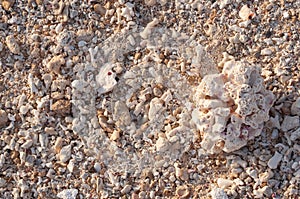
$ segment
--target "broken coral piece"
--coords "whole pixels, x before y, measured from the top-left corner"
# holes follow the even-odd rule
[[[112,71],[112,68],[116,65],[114,65],[110,63],[106,63],[105,65],[101,66],[99,73],[96,77],[96,80],[99,86],[98,91],[99,94],[103,94],[108,92],[112,90],[117,83],[116,79],[116,73]]]
[[[246,145],[248,140],[252,139],[260,134],[263,127],[263,123],[269,119],[269,111],[275,99],[273,94],[265,89],[263,79],[260,75],[260,68],[255,66],[251,66],[244,62],[229,61],[224,64],[223,70],[221,74],[213,74],[205,76],[196,90],[194,98],[197,107],[192,114],[192,119],[200,131],[204,135],[201,146],[210,153],[218,153],[222,151],[229,152],[237,150]]]

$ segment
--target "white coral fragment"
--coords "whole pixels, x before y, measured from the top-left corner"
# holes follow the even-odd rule
[[[152,21],[149,23],[147,25],[144,30],[140,33],[140,36],[145,39],[147,39],[151,33],[152,30],[159,22],[160,21],[156,18],[154,18],[153,21]]]
[[[246,145],[248,140],[252,139],[260,134],[263,127],[263,123],[269,119],[268,113],[274,101],[274,95],[269,91],[264,88],[263,80],[260,74],[260,68],[254,66],[250,66],[243,62],[229,61],[224,64],[223,70],[221,74],[216,74],[206,75],[196,90],[194,97],[197,107],[192,114],[192,120],[200,131],[204,136],[201,143],[202,147],[210,153],[217,153],[221,151],[230,152],[237,150]]]
[[[163,103],[161,99],[157,98],[153,98],[150,103],[150,107],[148,115],[149,120],[151,121],[159,117],[159,116],[162,111],[163,107]]]
[[[244,21],[251,19],[255,15],[254,12],[252,12],[250,8],[246,5],[245,5],[240,9],[239,14],[240,18]]]
[[[114,87],[117,83],[116,79],[116,73],[113,72],[112,69],[114,66],[113,64],[109,63],[106,64],[100,68],[99,74],[96,76],[96,80],[99,86],[98,91],[99,94],[103,94],[112,91]]]

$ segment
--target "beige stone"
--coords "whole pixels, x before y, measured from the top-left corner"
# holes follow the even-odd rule
[[[0,110],[0,128],[5,126],[7,124],[8,120],[8,115],[7,114],[4,110]]]
[[[71,110],[71,104],[69,100],[58,100],[58,101],[53,104],[52,104],[51,108],[57,115],[64,116],[69,115]]]
[[[6,0],[2,1],[2,7],[6,10],[8,10],[14,5],[15,1],[16,0]]]

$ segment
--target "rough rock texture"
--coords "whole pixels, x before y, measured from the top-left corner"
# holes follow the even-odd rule
[[[58,199],[59,198],[66,199],[76,199],[77,193],[78,195],[78,190],[76,189],[66,189],[62,191],[57,194]]]
[[[217,188],[213,189],[210,193],[211,197],[213,198],[211,199],[228,199],[228,197],[224,190],[219,188]]]
[[[65,116],[69,114],[70,114],[71,108],[71,106],[70,101],[66,100],[58,100],[58,101],[54,103],[51,107],[51,108],[56,114]]]
[[[0,110],[0,128],[5,126],[8,121],[8,117],[6,112],[4,110]]]
[[[269,111],[274,101],[274,95],[269,91],[264,88],[263,78],[260,75],[260,68],[241,62],[233,61],[229,61],[224,64],[223,70],[221,74],[214,74],[205,76],[196,91],[194,99],[198,107],[193,112],[193,120],[204,137],[201,143],[202,147],[210,153],[217,153],[221,151],[229,152],[237,150],[246,145],[248,140],[252,139],[256,136],[260,135],[264,122],[269,119]]]

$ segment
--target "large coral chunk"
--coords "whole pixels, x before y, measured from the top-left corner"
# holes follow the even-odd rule
[[[229,152],[237,150],[246,145],[248,140],[252,139],[256,136],[260,135],[263,127],[263,123],[269,119],[268,113],[275,99],[274,95],[269,91],[265,89],[263,79],[260,75],[260,68],[256,66],[251,66],[244,62],[229,61],[224,64],[223,70],[221,74],[213,74],[205,76],[200,84],[197,88],[194,98],[197,108],[193,111],[192,118],[197,127],[204,136],[201,145],[208,153],[217,153],[222,151]]]

